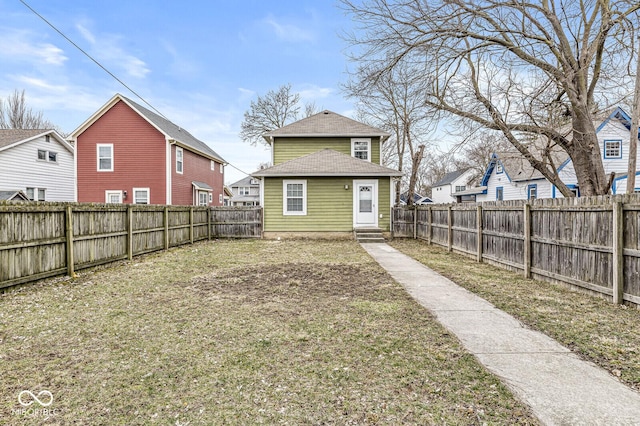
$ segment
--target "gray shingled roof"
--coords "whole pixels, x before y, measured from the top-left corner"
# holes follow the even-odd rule
[[[15,143],[47,132],[49,130],[43,129],[24,130],[22,129],[0,129],[0,148],[6,147]]]
[[[166,119],[124,96],[119,96],[132,106],[138,113],[142,115],[159,128],[163,132],[173,139],[189,148],[218,160],[221,162],[226,163],[226,161],[205,143],[196,138],[187,131]]]
[[[251,175],[258,177],[310,176],[402,176],[402,172],[363,160],[329,149],[323,149],[323,150],[304,156],[255,172]]]
[[[434,187],[450,184],[463,174],[469,169],[467,168],[463,169],[462,169],[447,173],[441,180],[432,185]]]
[[[254,180],[251,176],[247,176],[227,186],[233,187],[237,187],[244,186],[242,187],[251,186],[259,186],[259,183],[256,183],[252,184],[251,181]]]
[[[383,142],[391,135],[382,130],[351,119],[331,111],[326,110],[264,134],[263,137],[269,142],[271,137],[293,137],[302,136],[309,137],[313,136],[370,137],[375,137],[380,136]]]
[[[5,201],[27,201],[29,200],[25,194],[20,190],[0,190],[0,200]]]

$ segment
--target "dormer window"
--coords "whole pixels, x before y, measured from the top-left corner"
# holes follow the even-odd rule
[[[352,156],[356,158],[368,161],[371,161],[371,138],[360,138],[351,140],[352,150]]]
[[[496,174],[500,174],[503,173],[503,168],[502,164],[498,162],[496,165]]]

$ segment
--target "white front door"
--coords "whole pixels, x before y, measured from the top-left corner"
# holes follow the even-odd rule
[[[353,187],[354,191],[354,227],[367,227],[365,226],[377,227],[378,223],[377,218],[377,210],[378,189],[377,180],[368,180],[366,181],[354,181]]]

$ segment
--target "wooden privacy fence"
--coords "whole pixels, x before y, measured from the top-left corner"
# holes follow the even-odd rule
[[[218,207],[214,208],[190,206],[108,205],[66,203],[29,203],[13,204],[0,204],[0,289],[27,282],[62,274],[73,275],[75,270],[126,259],[130,259],[134,256],[211,238],[260,238],[262,234],[262,209],[258,207]]]
[[[489,202],[477,204],[441,205],[410,207],[394,207],[393,212],[393,237],[410,237],[446,247],[450,251],[456,251],[499,266],[522,271],[525,277],[563,282],[609,296],[615,304],[627,301],[640,305],[640,195],[608,196],[526,201]]]

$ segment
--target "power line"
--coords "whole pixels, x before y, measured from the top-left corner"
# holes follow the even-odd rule
[[[123,86],[161,116],[167,120],[171,121],[158,110],[145,99],[120,79],[99,62],[95,59],[67,36],[60,30],[44,17],[35,10],[24,0],[20,0],[25,6],[41,19],[59,34],[80,51],[87,57]]]
[[[155,107],[130,87],[115,75],[72,40],[43,16],[36,11],[24,0],[20,0],[20,2],[36,15],[71,44],[113,78],[148,106],[159,115],[168,121],[171,121]],[[247,176],[251,175],[230,163],[226,164]]]

